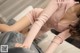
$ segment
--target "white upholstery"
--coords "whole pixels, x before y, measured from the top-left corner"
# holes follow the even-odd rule
[[[58,47],[54,53],[80,53],[80,49],[77,48],[65,41],[64,40],[63,44],[62,44]],[[45,51],[53,38],[54,38],[55,34],[54,34],[49,31],[49,32],[46,33],[48,36],[39,43],[38,46],[44,51]],[[20,13],[13,19],[17,21],[19,20],[24,16],[30,11],[34,8],[31,6],[28,7]]]
[[[80,49],[77,48],[69,43],[65,41],[64,40],[63,44],[62,44],[58,47],[54,53],[80,53]],[[49,31],[49,32],[46,33],[48,36],[38,44],[39,47],[44,51],[45,51],[53,38],[54,38],[55,34],[54,34]]]
[[[20,20],[21,18],[25,16],[28,12],[32,10],[34,8],[31,6],[29,6],[26,8],[14,18],[12,18],[16,21]]]

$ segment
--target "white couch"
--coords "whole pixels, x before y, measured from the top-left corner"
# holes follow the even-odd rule
[[[55,52],[53,53],[80,53],[80,49],[78,48],[77,48],[71,44],[65,41],[55,50]],[[46,50],[50,43],[53,38],[54,38],[55,34],[54,34],[49,31],[46,33],[47,37],[43,39],[39,44],[38,42],[38,46],[44,51]]]
[[[58,47],[54,53],[80,53],[80,49],[79,49],[65,41],[64,40],[63,44],[62,44]],[[42,40],[42,41],[38,43],[38,46],[44,51],[45,51],[53,38],[54,38],[55,34],[54,34],[49,31],[46,33],[44,33],[48,36]],[[26,8],[13,19],[16,21],[18,21],[19,20],[30,11],[34,8],[31,6],[30,6]]]

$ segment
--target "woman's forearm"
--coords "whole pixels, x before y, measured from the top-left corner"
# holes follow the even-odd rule
[[[5,32],[9,30],[10,27],[8,25],[4,24],[0,24],[0,30],[1,32]]]
[[[69,30],[65,30],[65,31],[56,36],[52,41],[45,53],[53,53],[58,46],[66,39],[69,37],[70,37],[70,35]]]
[[[51,42],[51,44],[50,44],[45,52],[46,53],[54,53],[54,52],[56,49],[60,44],[61,42],[62,44],[62,39],[60,39],[60,38],[56,36]],[[56,39],[56,37],[57,37],[57,38]]]
[[[24,43],[22,44],[25,45],[26,45],[26,47],[30,48],[31,45],[34,39],[40,30],[41,28],[50,17],[57,9],[58,7],[56,3],[56,0],[51,0],[48,6],[46,7],[38,18],[37,20],[33,25],[29,33],[28,34],[28,35]]]
[[[54,42],[50,44],[49,47],[44,53],[54,53],[54,52],[58,46],[58,44],[57,44]]]
[[[10,26],[10,29],[14,31],[20,31],[27,27],[31,24],[29,18],[26,16],[23,17],[23,18],[18,21],[14,24]]]
[[[0,31],[4,31],[2,32],[9,31],[14,31],[18,32],[22,30],[26,27],[30,25],[30,22],[28,17],[26,16],[23,17],[23,18],[18,21],[14,24],[9,26],[5,24],[0,24]]]

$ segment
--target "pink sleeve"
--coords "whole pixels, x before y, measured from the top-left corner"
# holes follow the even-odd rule
[[[53,3],[57,1],[55,0],[50,0],[50,3],[48,5],[43,11],[35,22],[32,27],[28,34],[28,35],[24,43],[25,44],[27,44],[30,49],[30,47],[34,39],[40,30],[41,28],[44,24],[50,17],[56,10],[58,8],[56,4],[57,3]]]
[[[35,8],[32,10],[26,15],[29,19],[31,24],[33,24],[36,19],[43,10],[42,8]]]

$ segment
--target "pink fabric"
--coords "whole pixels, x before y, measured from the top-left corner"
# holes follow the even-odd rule
[[[30,20],[30,21],[32,25],[35,21],[37,17],[38,18],[40,14],[43,10],[42,8],[36,8],[32,10],[26,15]]]
[[[44,12],[41,13],[37,20],[33,25],[30,31],[31,32],[29,32],[27,37],[32,37],[33,38],[29,40],[31,41],[26,41],[30,39],[29,38],[25,38],[27,39],[25,40],[24,44],[28,44],[29,46],[30,47],[34,39],[40,30],[41,28],[44,24],[50,17],[50,16],[56,11],[57,7],[54,2],[56,2],[56,0],[51,0],[51,1],[47,7],[45,8]],[[54,7],[55,7],[55,8],[54,9]]]
[[[26,40],[29,40],[29,38],[26,38],[26,40],[25,40],[24,45],[26,43],[27,44],[28,43],[28,45],[31,45],[32,42],[32,43],[35,37],[35,38],[39,31],[40,31],[41,27],[46,23],[46,21],[51,24],[50,27],[55,27],[56,29],[59,28],[57,27],[57,24],[54,23],[59,23],[57,21],[60,21],[61,18],[65,12],[65,13],[66,9],[62,11],[62,9],[61,10],[62,12],[59,12],[60,10],[59,11],[56,11],[56,10],[58,8],[55,2],[56,2],[56,0],[51,0],[49,4],[43,11],[42,9],[35,9],[33,11],[31,11],[31,14],[29,14],[29,17],[33,18],[31,20],[35,23],[32,26],[31,30],[29,31],[28,36],[33,38],[32,39],[30,39],[30,41],[26,41]],[[47,20],[51,17],[51,19],[50,18],[51,22]],[[58,14],[57,13],[61,14],[61,16],[58,16]],[[62,8],[64,8],[63,6]],[[41,12],[43,12],[41,13]],[[57,15],[55,16],[55,15]],[[36,19],[36,18],[38,18]],[[62,13],[62,14],[61,14]],[[36,20],[36,21],[35,21]],[[53,21],[54,20],[54,21]],[[34,21],[35,21],[35,22]],[[52,21],[53,21],[53,22]],[[51,22],[52,22],[52,23]],[[47,26],[48,26],[48,25]],[[52,25],[52,26],[51,26]]]
[[[46,31],[49,28],[50,29],[50,28],[53,28],[59,31],[58,29],[58,23],[62,19],[63,14],[64,14],[66,9],[62,12],[60,11],[61,9],[57,10],[56,13],[55,13],[50,17],[50,19],[42,26],[41,31]],[[30,18],[30,21],[32,25],[35,22],[43,11],[43,9],[42,8],[36,8],[31,11],[26,15],[28,18]],[[64,28],[67,28],[65,27],[66,25],[63,26],[63,30],[64,30]],[[61,27],[63,24],[60,24]],[[59,11],[59,12],[58,11]],[[61,15],[60,14],[61,14]],[[59,15],[60,15],[60,16]],[[65,23],[64,23],[65,24]],[[36,27],[36,26],[35,26]],[[62,31],[62,30],[61,31]]]

